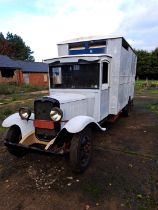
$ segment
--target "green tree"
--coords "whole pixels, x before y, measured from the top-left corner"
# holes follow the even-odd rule
[[[151,54],[148,52],[144,50],[138,50],[136,51],[137,57],[137,76],[139,76],[140,78],[144,77],[142,78],[148,77],[149,73],[150,75],[151,67]]]
[[[158,48],[155,49],[155,50],[151,52],[151,66],[152,72],[151,73],[157,77],[158,77]]]
[[[3,34],[4,33],[0,32],[0,41],[5,39]]]
[[[157,47],[154,51],[150,52],[143,50],[135,50],[135,51],[137,55],[137,76],[142,79],[148,78],[149,79],[158,79],[158,49]]]
[[[29,46],[27,46],[21,37],[15,34],[8,32],[6,38],[4,36],[1,32],[0,35],[0,54],[7,55],[11,58],[14,59],[23,60],[34,61],[34,57],[32,56],[33,52]]]
[[[0,32],[0,54],[5,55],[9,55],[11,51],[11,47],[10,49],[9,44],[8,42],[5,38],[3,34],[3,33]]]

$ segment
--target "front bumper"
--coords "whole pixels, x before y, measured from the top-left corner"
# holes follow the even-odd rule
[[[9,141],[4,141],[4,145],[7,147],[12,147],[10,148],[17,149],[18,147],[19,151],[21,148],[21,150],[25,150],[29,152],[36,152],[48,155],[64,155],[64,153],[59,150],[58,152],[56,151],[42,149],[32,145],[25,145],[17,143],[7,142]]]

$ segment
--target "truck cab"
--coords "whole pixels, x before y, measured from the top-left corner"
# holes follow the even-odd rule
[[[67,110],[63,115],[64,120],[69,120],[73,117],[81,115],[84,115],[92,117],[98,122],[107,116],[109,112],[109,91],[110,87],[109,82],[110,62],[111,58],[110,56],[94,55],[85,56],[81,55],[79,56],[75,56],[61,57],[57,59],[53,59],[49,65],[50,85],[50,96],[54,97],[60,101],[61,101],[61,106],[63,110]],[[71,101],[71,107],[68,111],[68,106],[70,106]],[[104,101],[104,104],[101,104],[101,100]]]

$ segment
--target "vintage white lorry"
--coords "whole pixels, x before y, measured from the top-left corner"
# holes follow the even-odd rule
[[[45,60],[49,65],[49,76],[50,80],[49,87],[50,95],[35,99],[34,104],[34,110],[32,111],[26,107],[19,108],[19,113],[15,113],[4,120],[2,126],[9,128],[5,136],[5,144],[10,152],[16,155],[22,155],[29,149],[47,152],[57,154],[69,154],[70,162],[73,171],[78,172],[84,171],[90,163],[92,155],[92,138],[91,131],[97,128],[105,132],[106,129],[101,127],[101,123],[106,119],[110,117],[114,118],[121,112],[127,116],[129,108],[133,100],[137,58],[133,50],[123,37],[91,37],[76,39],[64,42],[58,44],[58,57]]]

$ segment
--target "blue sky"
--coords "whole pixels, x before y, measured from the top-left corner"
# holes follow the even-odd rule
[[[0,30],[5,36],[8,31],[21,36],[27,45],[33,50],[36,61],[57,56],[57,52],[56,43],[68,39],[86,36],[109,35],[120,35],[125,37],[131,45],[133,47],[139,49],[154,50],[158,45],[158,0],[106,0],[29,0],[25,1],[19,0],[0,0]]]

